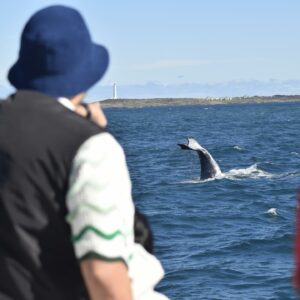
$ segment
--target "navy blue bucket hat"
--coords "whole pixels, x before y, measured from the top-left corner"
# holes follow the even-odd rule
[[[11,84],[17,89],[34,90],[53,96],[73,96],[79,93],[86,91],[99,80],[104,74],[108,66],[109,57],[108,52],[105,47],[93,43],[86,25],[81,15],[74,9],[67,7],[58,5],[48,7],[39,11],[30,18],[25,27],[22,34],[18,61],[13,65],[8,74],[8,78]]]

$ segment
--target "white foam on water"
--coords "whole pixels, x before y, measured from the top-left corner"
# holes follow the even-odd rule
[[[196,184],[204,182],[200,180],[200,177],[199,179],[195,179],[185,180],[178,182],[181,184]]]
[[[233,147],[235,150],[239,150],[240,151],[244,149],[237,145]]]
[[[277,208],[272,208],[268,209],[265,213],[272,216],[278,216]]]
[[[219,179],[224,178],[222,177],[220,178],[219,175],[218,177],[206,179],[205,180],[201,180],[200,177],[195,179],[185,180],[179,182],[179,183],[184,184],[199,184],[208,182],[213,181],[217,179]]]
[[[257,167],[257,163],[247,168],[239,169],[233,169],[227,172],[221,173],[216,176],[217,177],[206,179],[207,180],[202,180],[199,178],[181,181],[180,183],[183,184],[196,184],[209,182],[211,181],[223,179],[238,180],[246,179],[250,178],[254,179],[261,178],[272,178],[276,175],[274,175],[268,172],[262,170]]]
[[[224,172],[224,177],[228,179],[233,179],[252,178],[259,178],[263,177],[268,178],[272,178],[274,175],[258,168],[257,164],[254,164],[247,168],[241,169],[233,169],[225,173]]]

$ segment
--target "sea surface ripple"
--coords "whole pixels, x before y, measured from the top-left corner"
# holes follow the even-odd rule
[[[132,109],[106,109],[110,130],[117,138],[125,149],[133,185],[133,194],[136,205],[149,217],[155,236],[155,252],[164,265],[166,276],[157,288],[173,299],[183,300],[214,299],[296,299],[291,282],[293,267],[293,248],[296,200],[296,190],[300,185],[300,103],[295,103],[279,104],[259,104],[171,107]],[[182,151],[176,144],[185,142],[185,137],[194,137],[211,153],[220,166],[223,173],[222,178],[205,181],[200,181],[200,169],[198,157],[194,151]],[[277,214],[271,213],[270,208],[274,208]]]

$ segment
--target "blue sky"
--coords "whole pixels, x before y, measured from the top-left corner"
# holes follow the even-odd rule
[[[241,94],[269,94],[275,90],[269,89],[256,91],[250,83],[265,82],[269,87],[275,85],[277,91],[284,93],[296,93],[300,84],[300,0],[294,0],[150,0],[69,0],[61,1],[39,0],[11,0],[1,2],[1,20],[0,33],[2,40],[0,63],[0,86],[8,87],[6,76],[8,68],[16,61],[19,45],[19,36],[24,25],[32,13],[43,7],[54,4],[65,4],[80,10],[90,29],[94,41],[103,44],[109,49],[111,60],[109,70],[99,85],[92,90],[92,95],[106,98],[110,96],[111,90],[107,87],[116,81],[119,87],[119,94],[126,89],[126,96],[152,96],[153,85],[164,88],[164,96],[175,96],[172,87],[183,87],[182,94],[187,86],[194,86],[200,96],[205,96],[201,87],[211,87],[207,96],[214,95],[213,87],[227,84],[229,91],[220,91],[220,95],[234,94],[234,87],[242,82],[244,87]],[[142,95],[134,95],[134,89],[144,87]],[[232,85],[233,92],[229,92]]]

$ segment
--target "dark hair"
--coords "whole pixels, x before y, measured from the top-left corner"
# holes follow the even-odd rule
[[[137,207],[135,211],[134,226],[135,242],[141,244],[149,253],[153,253],[153,236],[152,231],[145,215],[138,211]]]

